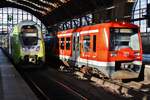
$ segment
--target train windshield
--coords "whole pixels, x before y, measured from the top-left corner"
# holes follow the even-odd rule
[[[24,45],[28,46],[37,45],[38,41],[38,30],[35,26],[31,25],[25,25],[27,26],[23,26],[21,30],[21,38]]]
[[[119,49],[128,47],[132,49],[133,50],[140,50],[140,45],[138,33],[138,29],[123,28],[111,28],[110,31],[110,50],[119,50]]]

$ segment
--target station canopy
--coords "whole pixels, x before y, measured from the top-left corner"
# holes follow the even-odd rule
[[[45,25],[49,26],[59,22],[63,21],[67,19],[72,19],[72,18],[80,16],[93,11],[100,8],[104,7],[108,7],[112,5],[113,0],[1,0],[0,5],[0,7],[12,7],[19,8],[31,13],[41,20]]]

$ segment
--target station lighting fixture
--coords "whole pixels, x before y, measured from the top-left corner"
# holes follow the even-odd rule
[[[26,7],[36,12],[38,12],[44,15],[46,15],[46,12],[39,10],[38,10],[27,5],[25,5],[14,0],[6,0],[6,1],[17,4],[18,5]],[[23,1],[24,1],[25,0],[23,0]]]
[[[71,0],[60,0],[60,2],[65,3],[66,3]]]
[[[41,2],[51,6],[55,8],[58,8],[59,6],[59,4],[50,2],[43,0],[38,0]]]
[[[62,5],[70,1],[71,0],[57,0],[57,2],[53,3],[45,0],[38,0],[41,2],[54,7],[55,8],[57,8]],[[61,2],[63,4],[58,3],[58,1]]]
[[[127,0],[127,2],[131,3],[136,2],[136,0]]]
[[[116,8],[116,6],[112,6],[107,8],[105,9],[108,10]]]
[[[43,6],[36,3],[32,2],[28,0],[21,0],[23,1],[31,4],[39,8],[41,8],[48,11],[48,12],[52,11],[52,9],[48,7]]]
[[[36,3],[30,0],[21,0],[17,1],[19,0],[6,0],[6,1],[17,4],[18,5],[20,5],[28,8],[34,11],[42,13],[43,15],[47,15],[46,14],[51,12],[55,9],[63,5],[64,4],[65,4],[71,0],[56,0],[55,2],[51,2],[47,0],[39,0],[37,1],[44,3],[42,4],[50,5],[48,6],[40,5],[40,3]],[[39,10],[35,8],[24,4],[19,2],[20,1],[26,2],[31,4],[40,9],[47,10],[45,11]]]

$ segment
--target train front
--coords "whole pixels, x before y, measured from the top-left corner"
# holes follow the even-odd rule
[[[115,71],[112,75],[112,78],[115,79],[129,79],[138,78],[141,71],[142,63],[142,46],[140,34],[138,27],[134,27],[136,26],[134,24],[132,28],[132,24],[130,25],[123,25],[123,27],[111,27],[110,30],[110,43],[109,61],[115,62]]]
[[[21,53],[23,63],[27,63],[40,64],[43,62],[44,62],[44,55],[45,57],[44,51],[45,53],[44,48],[44,43],[40,29],[41,28],[39,28],[35,25],[25,25],[21,27],[20,42],[21,40],[22,48],[22,55]]]

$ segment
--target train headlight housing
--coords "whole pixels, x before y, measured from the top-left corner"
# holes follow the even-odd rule
[[[140,53],[139,52],[135,52],[134,55],[136,56],[140,56]]]
[[[36,51],[39,51],[40,50],[40,46],[37,46],[36,49]]]
[[[117,53],[115,52],[111,52],[110,56],[113,57],[117,56]]]
[[[22,48],[23,51],[27,51],[29,49],[25,48]]]
[[[22,48],[23,51],[25,51],[25,48]]]

